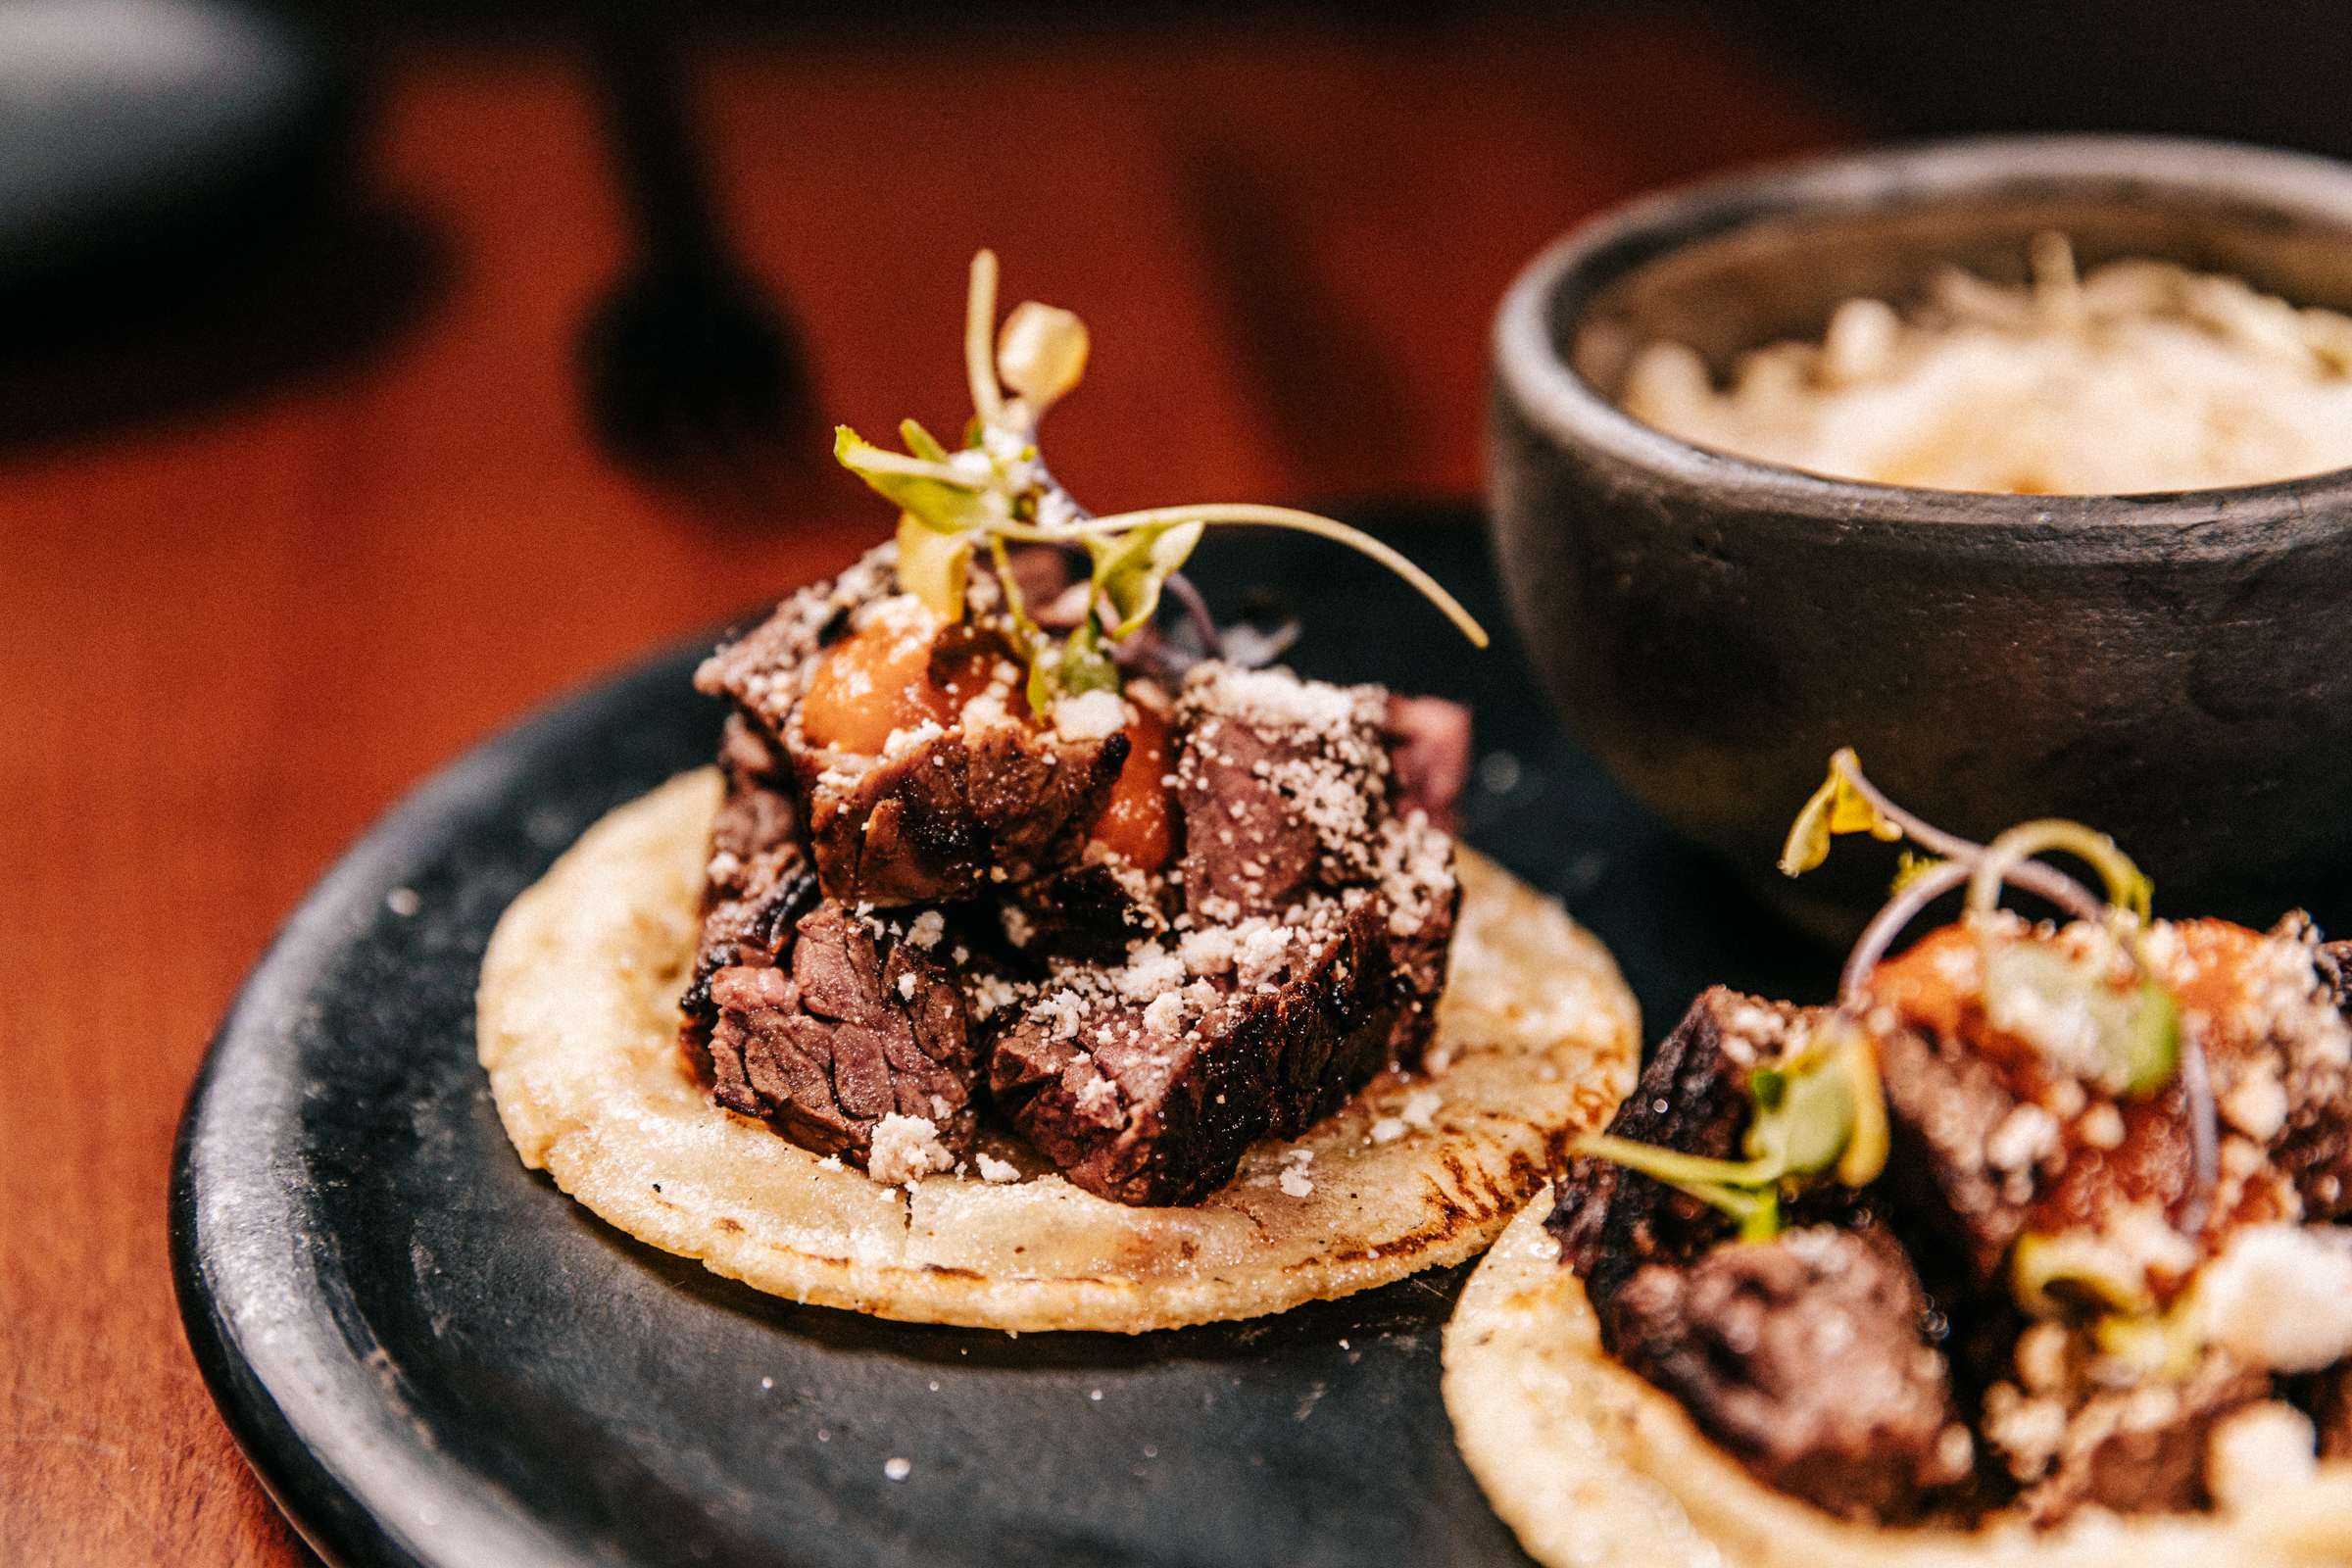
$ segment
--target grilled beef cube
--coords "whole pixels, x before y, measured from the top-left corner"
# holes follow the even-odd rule
[[[2180,1073],[2145,1099],[2117,1099],[2065,1073],[2048,1051],[1992,1030],[1982,1014],[1975,937],[1957,926],[1934,933],[1873,975],[1872,992],[1895,1025],[1880,1031],[1880,1054],[1894,1135],[1895,1164],[1909,1194],[1927,1199],[1923,1213],[1967,1259],[1974,1284],[1992,1286],[2020,1233],[2134,1237],[2186,1230],[2176,1249],[2119,1240],[2123,1252],[2150,1258],[2150,1287],[2167,1294],[2238,1225],[2330,1215],[2352,1206],[2352,1160],[2343,1131],[2352,1112],[2352,1034],[2331,1004],[2298,925],[2264,936],[2221,921],[2159,922],[2146,936],[2151,958],[2180,998],[2205,1060],[2219,1119],[2221,1185],[2209,1194],[2196,1191],[2190,1094]]]
[[[1023,952],[1071,957],[1114,967],[1124,962],[1128,949],[1137,941],[1158,937],[1169,925],[1161,901],[1167,891],[1164,881],[1099,862],[1070,867],[1044,879],[1006,890],[1004,922],[1016,948]]]
[[[825,648],[847,631],[852,612],[896,591],[896,544],[876,548],[837,578],[797,591],[759,626],[714,653],[698,667],[693,683],[705,695],[728,698],[760,733],[773,745],[787,734],[810,667]]]
[[[1822,1011],[1767,1002],[1717,985],[1699,995],[1645,1067],[1635,1091],[1619,1106],[1606,1131],[1619,1137],[1710,1158],[1738,1159],[1750,1111],[1749,1079],[1754,1067],[1776,1060],[1793,1029]],[[1554,1206],[1545,1227],[1561,1243],[1561,1260],[1582,1278],[1597,1312],[1643,1264],[1687,1265],[1731,1232],[1731,1224],[1717,1209],[1647,1176],[1596,1156],[1578,1156],[1554,1176]]]
[[[2180,1382],[2150,1382],[2131,1389],[2089,1389],[2072,1410],[2065,1393],[2027,1396],[2005,1383],[1987,1392],[1981,1426],[1988,1445],[2017,1480],[2030,1484],[2018,1500],[2021,1510],[2040,1526],[2056,1525],[2085,1503],[2121,1512],[2190,1511],[2210,1505],[2204,1471],[2212,1430],[2223,1418],[2271,1395],[2271,1378],[2211,1348],[2192,1372]]]
[[[886,614],[895,586],[895,553],[874,552],[833,583],[798,592],[757,629],[708,659],[696,674],[697,689],[732,700],[741,723],[730,731],[730,746],[765,746],[775,772],[790,778],[804,809],[811,854],[825,897],[893,906],[973,897],[993,884],[1025,882],[1075,860],[1120,771],[1129,745],[1123,734],[1070,739],[1001,714],[972,730],[930,724],[883,757],[853,755],[818,746],[802,732],[802,707],[822,657],[861,613]],[[987,617],[941,626],[931,637],[928,670],[943,689],[961,672],[1004,663],[1012,650],[1003,631]],[[995,603],[994,584],[975,577],[974,609]]]
[[[1024,883],[1074,860],[1118,777],[1130,744],[1124,734],[1074,742],[1013,722],[1001,722],[971,735],[951,729],[847,778],[808,760],[810,839],[818,876],[828,898],[900,906],[970,897],[996,882]]]
[[[730,716],[720,754],[728,789],[714,822],[703,902],[703,926],[690,983],[681,1001],[680,1046],[697,1079],[708,1086],[715,1081],[709,1044],[720,1011],[709,989],[713,976],[724,968],[772,966],[787,961],[797,922],[819,903],[815,879],[798,835],[798,813],[789,796],[776,787],[766,766],[770,753],[739,714]]]
[[[1197,921],[1221,924],[1287,909],[1310,890],[1330,891],[1369,884],[1378,874],[1380,825],[1388,817],[1391,764],[1380,731],[1389,701],[1381,688],[1300,681],[1284,669],[1246,671],[1213,662],[1197,667],[1186,679],[1177,713],[1182,740],[1174,776],[1187,843],[1183,873],[1189,911]]]
[[[1366,888],[1384,901],[1384,968],[1391,976],[1395,1020],[1385,1052],[1400,1069],[1415,1066],[1434,1028],[1460,894],[1451,869],[1452,844],[1419,805],[1400,817],[1392,807],[1392,764],[1383,735],[1400,701],[1372,686],[1345,687],[1299,680],[1285,669],[1244,671],[1212,662],[1188,674],[1178,708],[1179,743],[1174,778],[1187,848],[1179,875],[1192,920],[1212,927],[1289,910],[1303,897]],[[1458,790],[1458,769],[1441,756],[1418,761],[1424,791]],[[1438,735],[1437,750],[1450,753],[1459,708],[1441,704],[1446,717],[1416,710],[1419,727]]]
[[[1472,715],[1467,707],[1439,698],[1389,696],[1380,730],[1391,755],[1397,810],[1421,810],[1432,825],[1450,834],[1458,829],[1457,804],[1468,775],[1472,739]]]
[[[1971,1477],[1974,1446],[1956,1416],[1943,1360],[1921,1334],[1928,1304],[1904,1251],[1882,1227],[1867,1225],[1857,1231],[1821,1227],[1787,1232],[1771,1241],[1725,1244],[1686,1266],[1641,1265],[1610,1299],[1603,1313],[1604,1335],[1623,1363],[1681,1400],[1694,1422],[1763,1482],[1844,1517],[1881,1521],[1916,1518],[1935,1493]]]
[[[789,967],[738,965],[717,969],[707,986],[718,1016],[708,1043],[715,1099],[730,1109],[765,1120],[777,1132],[806,1148],[866,1163],[884,1117],[894,1114],[926,1120],[950,1156],[968,1152],[977,1129],[977,1068],[961,994],[946,966],[919,944],[939,942],[937,925],[923,931],[923,915],[905,937],[878,936],[870,923],[830,901],[798,922]]]
[[[1185,983],[1186,959],[1164,948],[1144,947],[1121,969],[1062,962],[1046,984],[1020,988],[990,1050],[988,1081],[998,1108],[1076,1185],[1115,1201],[1145,1206],[1195,1202],[1230,1179],[1245,1151],[1259,1138],[1295,1136],[1331,1111],[1383,1065],[1394,1019],[1378,906],[1366,899],[1349,909],[1327,900],[1295,928],[1258,921],[1233,953],[1231,932],[1194,933],[1182,950],[1209,974]],[[1222,936],[1229,946],[1223,956],[1202,957]]]

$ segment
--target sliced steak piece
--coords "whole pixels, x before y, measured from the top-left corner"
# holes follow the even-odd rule
[[[1433,826],[1450,834],[1458,829],[1457,802],[1467,781],[1472,746],[1472,715],[1468,708],[1443,698],[1389,695],[1380,731],[1391,752],[1398,812],[1422,811]]]
[[[1635,1091],[1620,1104],[1606,1131],[1619,1137],[1710,1158],[1738,1158],[1750,1113],[1749,1082],[1754,1067],[1776,1060],[1793,1032],[1823,1011],[1764,1001],[1717,985],[1700,994],[1646,1066]],[[1597,1312],[1643,1264],[1685,1265],[1731,1233],[1731,1223],[1712,1206],[1639,1172],[1598,1157],[1579,1155],[1554,1175],[1554,1206],[1545,1227],[1561,1244],[1561,1260],[1582,1278]]]
[[[1461,888],[1453,870],[1453,841],[1418,813],[1402,820],[1392,818],[1381,826],[1378,883],[1395,1020],[1386,1050],[1390,1066],[1404,1070],[1418,1068],[1437,1022],[1437,1008],[1447,982],[1449,955],[1461,902]]]
[[[902,755],[848,777],[822,770],[810,780],[810,838],[819,880],[829,898],[890,906],[968,898],[999,882],[1024,883],[1075,860],[1093,821],[1101,813],[1128,753],[1124,734],[1065,743],[1053,732],[1008,722],[989,726],[973,737],[953,729],[920,742]]]
[[[1293,928],[1258,922],[1235,952],[1188,971],[1184,960],[1164,947],[1142,948],[1121,969],[1061,962],[1050,982],[1021,988],[989,1051],[989,1084],[999,1109],[1076,1185],[1115,1201],[1146,1206],[1195,1202],[1230,1179],[1246,1149],[1262,1137],[1293,1137],[1332,1110],[1384,1064],[1394,1017],[1379,915],[1370,900],[1348,908],[1325,900]]]
[[[868,922],[830,901],[799,921],[788,972],[768,965],[719,968],[708,984],[718,1016],[708,1046],[715,1098],[730,1109],[760,1118],[785,1137],[819,1153],[842,1153],[863,1165],[884,1116],[895,1114],[927,1120],[949,1155],[968,1153],[977,1129],[976,1067],[962,997],[948,966],[911,941],[878,934]]]
[[[2331,1216],[2352,1204],[2352,1152],[2343,1130],[2352,1115],[2352,1037],[2316,969],[2318,953],[2292,921],[2267,937],[2222,921],[2156,922],[2146,937],[2148,955],[2183,1007],[2185,1036],[2201,1050],[2217,1108],[2220,1183],[2204,1193],[2196,1188],[2192,1105],[2185,1078],[2179,1073],[2145,1098],[2117,1098],[2070,1074],[2032,1042],[1992,1029],[1979,1000],[1977,938],[1959,926],[1934,932],[1873,974],[1881,1061],[1892,1125],[1894,1185],[1908,1207],[1965,1257],[1974,1287],[1993,1287],[2019,1235],[2082,1234],[2143,1263],[2149,1288],[2165,1298],[2241,1224]],[[2150,1233],[2180,1235],[2176,1246],[2152,1247]]]
[[[695,687],[706,695],[726,697],[769,738],[784,737],[804,690],[808,669],[822,650],[846,630],[852,611],[896,592],[896,544],[879,546],[835,579],[802,589],[783,602],[769,617],[741,638],[718,649],[696,669]]]
[[[2178,1383],[2147,1383],[2135,1388],[2097,1391],[2069,1414],[2055,1399],[2023,1397],[2005,1383],[1988,1392],[1983,1426],[1987,1442],[2021,1481],[2038,1481],[2019,1497],[2020,1506],[2038,1526],[2056,1525],[2085,1503],[2124,1513],[2190,1511],[2210,1505],[2204,1472],[2211,1431],[2225,1416],[2271,1396],[2271,1378],[2210,1348],[2194,1371]]]
[[[1848,1518],[1890,1522],[1917,1517],[1935,1492],[1967,1481],[1973,1472],[1973,1445],[1954,1408],[1943,1360],[1921,1334],[1928,1303],[1902,1249],[1880,1226],[1854,1231],[1821,1227],[1787,1232],[1770,1241],[1725,1244],[1685,1267],[1654,1263],[1640,1267],[1610,1300],[1603,1315],[1604,1335],[1625,1364],[1679,1399],[1696,1424],[1765,1483]]]
[[[1026,954],[1075,958],[1114,967],[1124,962],[1131,945],[1162,936],[1169,926],[1162,901],[1168,896],[1164,879],[1117,870],[1108,864],[1099,862],[1069,867],[1038,881],[1014,887],[1005,893],[1005,923],[1016,947]]]
[[[704,923],[689,986],[681,999],[680,1048],[698,1080],[708,1086],[715,1081],[709,1044],[720,1010],[710,990],[711,978],[723,968],[771,966],[787,961],[796,923],[818,906],[814,874],[798,837],[798,813],[789,796],[766,781],[760,765],[770,754],[740,714],[730,716],[721,755],[729,788],[714,821],[703,902]]]
[[[1198,921],[1222,924],[1285,909],[1309,891],[1369,884],[1377,874],[1380,824],[1388,817],[1391,763],[1380,733],[1389,699],[1381,688],[1305,682],[1281,669],[1247,671],[1210,662],[1188,674],[1177,710],[1181,742],[1175,773],[1187,852],[1182,870],[1189,910]]]

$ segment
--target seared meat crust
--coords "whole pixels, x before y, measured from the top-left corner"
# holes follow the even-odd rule
[[[1645,1264],[1609,1299],[1603,1335],[1624,1363],[1680,1399],[1697,1424],[1761,1480],[1844,1517],[1884,1521],[1913,1518],[1935,1492],[1970,1477],[1973,1446],[1954,1410],[1943,1359],[1921,1336],[1928,1304],[1902,1248],[1879,1225],[1854,1230],[1826,1227],[1787,1232],[1770,1241],[1722,1245],[1686,1267]]]
[[[976,1064],[961,995],[949,973],[910,942],[879,939],[867,922],[830,902],[799,922],[789,971],[773,966],[734,966],[717,970],[708,987],[718,1017],[709,1045],[715,1099],[730,1109],[761,1118],[802,1147],[864,1162],[881,1118],[892,1113],[929,1120],[950,1154],[968,1153],[977,1130]]]
[[[809,781],[810,839],[819,881],[829,898],[890,906],[970,898],[990,881],[1026,882],[1075,859],[1089,828],[1102,811],[1129,750],[1125,734],[1071,744],[1052,733],[1009,723],[989,727],[973,737],[950,730],[837,786],[819,758],[803,760]]]
[[[1119,999],[1114,989],[1074,1014],[1029,1009],[998,1038],[990,1055],[990,1090],[1000,1109],[1078,1186],[1118,1202],[1154,1205],[1194,1202],[1230,1179],[1244,1152],[1260,1137],[1293,1137],[1332,1110],[1382,1065],[1394,1016],[1381,962],[1382,935],[1374,906],[1365,903],[1347,914],[1338,932],[1294,962],[1279,985],[1211,988],[1214,1003],[1193,1006],[1179,1028],[1154,1027],[1143,1006]]]

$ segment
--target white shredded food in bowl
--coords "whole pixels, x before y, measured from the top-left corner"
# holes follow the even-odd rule
[[[2265,483],[2352,466],[2352,318],[2259,293],[2241,280],[2146,259],[2114,260],[2079,277],[2066,237],[2046,232],[2033,241],[2031,285],[2004,288],[1952,267],[1936,277],[1926,302],[1903,316],[1880,299],[1852,298],[1838,306],[1822,343],[1778,342],[1742,357],[1729,391],[1716,391],[1701,357],[1681,343],[1652,342],[1633,362],[1620,403],[1635,417],[1690,443],[1826,475],[1935,489],[2045,494],[2122,494]]]

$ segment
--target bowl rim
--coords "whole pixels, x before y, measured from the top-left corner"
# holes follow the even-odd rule
[[[2253,485],[2114,494],[2024,494],[1935,489],[1831,477],[1689,443],[1629,416],[1579,374],[1553,344],[1550,302],[1563,286],[1602,268],[1612,269],[1589,295],[1682,247],[1808,210],[1850,213],[1988,193],[2007,187],[2119,181],[2241,206],[2269,206],[2352,229],[2352,165],[2310,153],[2200,138],[2118,133],[1989,134],[1874,146],[1776,162],[1638,196],[1580,222],[1539,253],[1517,275],[1497,309],[1490,346],[1496,396],[1554,444],[1592,451],[1676,489],[1719,495],[1730,490],[1785,515],[1849,520],[1897,513],[1905,523],[2125,525],[2245,520],[2318,522],[2304,508],[2311,497],[2352,494],[2352,466]]]

